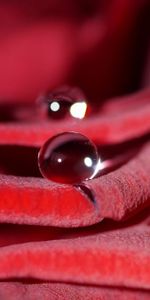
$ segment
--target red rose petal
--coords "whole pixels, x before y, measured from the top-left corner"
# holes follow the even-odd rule
[[[66,240],[56,240],[44,242],[29,243],[11,246],[0,248],[0,258],[1,262],[0,267],[0,275],[1,279],[14,278],[34,278],[44,280],[67,281],[76,283],[115,286],[122,286],[138,288],[150,288],[150,264],[149,266],[150,254],[149,250],[150,244],[150,234],[149,227],[142,225],[138,226],[102,233],[94,234],[90,236],[84,237],[71,238]]]
[[[33,100],[42,89],[47,89],[62,83],[67,80],[78,83],[90,96],[93,100],[94,95],[99,100],[98,94],[102,99],[129,92],[136,89],[140,80],[141,67],[146,50],[146,42],[149,36],[147,28],[147,24],[149,4],[149,0],[129,1],[112,0],[114,1],[91,1],[87,3],[82,3],[74,1],[62,2],[60,6],[58,2],[50,1],[36,3],[36,10],[34,1],[23,4],[18,1],[13,2],[13,4],[8,2],[0,4],[1,32],[0,30],[1,46],[0,53],[1,75],[0,97],[20,99]]]
[[[38,94],[49,87],[49,89],[62,83],[65,79],[72,65],[77,48],[75,44],[77,28],[75,29],[74,25],[65,21],[52,21],[36,22],[20,29],[20,27],[8,36],[1,40],[0,57],[1,72],[0,77],[1,84],[0,87],[0,98],[5,100],[10,99],[15,99],[20,102],[23,98],[26,102],[36,98]]]
[[[59,283],[36,283],[32,284],[19,282],[6,282],[4,283],[0,283],[0,296],[1,300],[38,300],[42,299],[47,300],[78,300],[109,300],[142,300],[149,300],[149,291],[140,290],[136,289],[132,290],[124,288],[113,288],[85,286],[85,285],[82,286],[78,285]]]
[[[0,181],[0,193],[1,197],[0,206],[0,217],[1,221],[31,224],[37,224],[61,226],[81,226],[96,223],[104,217],[109,217],[118,220],[127,217],[136,212],[144,207],[149,205],[150,194],[149,185],[149,176],[150,172],[149,167],[149,146],[147,146],[137,157],[121,168],[103,177],[89,181],[87,184],[95,193],[95,197],[97,204],[96,208],[87,197],[72,186],[52,184],[44,179],[30,178],[23,178],[7,176],[1,176]],[[104,115],[100,113],[97,117],[87,119],[83,122],[69,121],[57,124],[50,122],[39,124],[25,124],[21,125],[12,123],[13,124],[0,125],[1,143],[31,145],[39,145],[51,136],[57,133],[68,130],[73,130],[78,131],[100,142],[114,142],[124,140],[130,137],[138,136],[142,133],[147,132],[150,128],[150,120],[149,91],[146,91],[137,95],[130,96],[125,98],[117,111],[112,109],[113,105],[111,101],[102,107],[105,111]],[[126,106],[124,100],[128,98]],[[142,107],[142,101],[145,103]],[[97,128],[100,128],[99,133]]]
[[[50,182],[45,179],[13,177],[11,176],[0,176],[0,218],[1,222],[6,222],[45,225],[50,225],[52,224],[58,226],[76,226],[89,224],[93,224],[94,219],[96,223],[98,213],[89,199],[83,195],[75,188],[71,185],[60,185]]]
[[[120,220],[130,216],[132,214],[143,209],[145,207],[150,205],[150,143],[144,147],[140,154],[123,166],[117,170],[105,176],[97,178],[87,182],[86,185],[92,190],[95,195],[95,200],[99,208],[100,214],[102,218],[105,217],[112,218],[116,220]]]
[[[104,289],[93,288],[90,296],[89,289],[82,287],[78,289],[80,299],[87,299],[94,296],[103,299],[123,299],[148,299],[148,293],[140,290],[136,291],[135,287],[145,289],[150,288],[149,250],[150,246],[149,239],[150,235],[149,228],[143,225],[138,227],[118,230],[112,232],[100,233],[90,236],[88,229],[87,236],[74,238],[72,234],[68,239],[45,242],[29,243],[15,246],[1,247],[0,252],[0,275],[2,279],[29,277],[40,279],[69,281],[84,284],[99,284],[132,287],[134,291],[130,290],[112,289],[108,290]],[[118,170],[100,179],[93,180],[89,183],[94,191],[98,205],[96,208],[87,198],[73,187],[64,186],[64,189],[58,185],[48,183],[43,179],[27,179],[2,176],[0,181],[1,205],[1,221],[46,225],[50,223],[60,226],[76,226],[88,224],[98,221],[101,213],[106,217],[118,219],[126,217],[149,204],[149,145],[133,160]],[[1,95],[22,98],[33,96],[43,88],[57,84],[64,80],[72,68],[72,61],[76,63],[77,53],[73,48],[68,50],[68,42],[74,34],[74,27],[70,29],[65,26],[61,42],[57,34],[62,29],[49,26],[51,38],[56,36],[56,42],[53,46],[49,41],[47,28],[39,25],[28,29],[15,35],[2,48],[1,63],[2,72],[1,83]],[[89,58],[91,54],[87,53],[88,62],[82,70],[81,80],[91,95],[97,95],[97,90],[101,89],[101,96],[116,94],[125,90],[133,76],[133,65],[125,62],[130,61],[128,56],[131,52],[135,53],[136,45],[132,45],[133,35],[139,14],[147,1],[139,1],[130,5],[130,1],[123,2],[113,1],[110,21],[112,36],[108,37],[104,46],[100,38],[95,40],[100,42],[101,51],[94,49],[90,64]],[[57,128],[49,123],[42,126],[32,125],[1,125],[0,129],[1,143],[32,145],[41,145],[45,139],[63,130],[77,130],[100,142],[113,142],[120,141],[141,135],[149,131],[150,110],[147,104],[134,111],[124,111],[104,117],[100,115],[84,123],[76,124],[67,123]],[[66,299],[67,294],[69,299],[77,296],[77,291],[72,285],[70,290],[63,285],[63,290],[55,284],[56,298],[63,294],[62,299]],[[36,286],[24,286],[26,290],[21,293],[21,299],[30,289],[27,299],[39,297],[41,289]],[[13,292],[14,284],[11,292],[6,286],[2,283],[0,287],[0,295],[5,299],[13,296],[19,296],[19,292]],[[20,58],[20,53],[24,53],[24,46],[22,42],[28,45],[25,59]],[[45,45],[50,45],[43,54],[42,44],[39,40]],[[50,292],[47,286],[46,297]],[[58,48],[63,51],[56,54]],[[52,64],[51,73],[50,77],[49,68]],[[97,66],[98,73],[95,72],[95,66]],[[110,182],[109,190],[103,187],[107,187]],[[18,72],[12,72],[17,67]],[[52,56],[48,55],[50,49]],[[107,202],[102,201],[108,197]],[[8,58],[9,48],[11,53]],[[125,53],[125,59],[121,59]],[[27,65],[31,67],[29,72]],[[54,200],[48,198],[48,194]],[[80,56],[78,61],[83,60]],[[100,70],[102,75],[98,76]],[[113,197],[109,196],[111,191]],[[97,132],[98,127],[101,133]],[[37,50],[37,45],[41,48]],[[92,79],[96,76],[96,80]]]
[[[77,131],[100,143],[113,143],[122,141],[139,136],[150,131],[150,106],[149,104],[150,94],[149,90],[136,96],[135,95],[127,97],[127,104],[126,109],[121,108],[120,104],[120,111],[115,110],[115,103],[114,105],[114,109],[113,113],[111,108],[109,113],[104,114],[100,111],[95,117],[88,118],[82,121],[68,120],[55,123],[51,121],[40,122],[40,121],[32,123],[23,123],[25,124],[16,123],[0,124],[0,143],[3,144],[35,145],[40,146],[47,139],[54,135],[64,131]],[[106,105],[106,110],[108,109],[109,105]],[[122,107],[125,106],[123,101]],[[131,105],[129,105],[129,101],[131,101]],[[110,101],[110,108],[112,102]],[[141,105],[143,100],[143,106]]]
[[[130,112],[135,111],[138,109],[142,109],[146,106],[150,107],[150,90],[148,87],[147,89],[140,91],[136,93],[127,95],[120,97],[113,98],[104,102],[101,106],[102,113],[105,115],[116,115],[120,113],[130,111]]]
[[[80,84],[89,96],[89,98],[96,98],[99,104],[100,99],[104,99],[129,92],[133,90],[137,89],[140,80],[142,65],[146,54],[149,37],[149,1],[133,1],[127,0],[125,1],[116,0],[108,2],[108,7],[106,10],[105,30],[106,32],[104,38],[99,40],[96,46],[90,51],[85,56],[84,52],[76,66],[76,75],[74,80],[76,84]]]
[[[0,180],[0,218],[1,222],[13,222],[31,224],[38,224],[70,227],[75,226],[83,226],[93,224],[100,221],[101,218],[108,217],[117,220],[123,219],[142,209],[150,204],[150,146],[146,145],[136,157],[117,170],[102,177],[86,182],[86,184],[95,194],[96,205],[77,189],[71,185],[61,185],[50,182],[45,179],[29,178],[23,178],[1,175]]]

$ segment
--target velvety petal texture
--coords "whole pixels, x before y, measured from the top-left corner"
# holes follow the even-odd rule
[[[150,93],[148,64],[149,66],[149,52],[150,4],[148,0],[131,1],[127,0],[95,1],[56,1],[31,1],[21,2],[14,0],[0,3],[0,63],[1,67],[0,84],[0,300],[46,300],[51,299],[70,300],[83,299],[112,300],[117,299],[146,300],[150,298],[150,137]],[[38,151],[45,141],[55,135],[67,131],[74,131],[85,135],[93,141],[97,147],[121,147],[121,156],[131,154],[121,165],[101,176],[82,182],[78,185],[59,184],[40,177],[38,166]],[[82,120],[77,120],[70,117],[55,121],[47,117],[41,118],[37,98],[43,93],[65,84],[80,87],[94,113]]]

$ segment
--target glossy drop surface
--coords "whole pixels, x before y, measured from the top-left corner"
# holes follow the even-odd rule
[[[39,168],[43,177],[56,182],[70,184],[75,184],[85,180],[92,179],[97,171],[97,167],[99,162],[99,158],[97,150],[95,145],[85,136],[75,132],[65,132],[54,137],[46,141],[42,147],[39,152],[38,158],[38,162]]]
[[[86,116],[90,114],[90,107],[85,99],[85,97],[83,93],[77,88],[66,87],[62,87],[62,88],[57,89],[47,93],[39,98],[37,102],[40,104],[40,109],[42,114],[50,120],[50,119],[55,120],[60,120],[69,117],[77,119],[82,119],[86,117]]]

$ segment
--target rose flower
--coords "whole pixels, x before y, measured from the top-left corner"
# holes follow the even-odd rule
[[[121,299],[146,300],[150,299],[150,131],[150,0],[62,0],[25,1],[9,0],[0,2],[0,130],[0,286],[0,300],[49,300],[91,299],[108,300]]]

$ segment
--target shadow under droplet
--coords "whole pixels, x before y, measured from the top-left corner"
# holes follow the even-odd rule
[[[93,204],[97,204],[96,203],[93,191],[91,191],[91,189],[87,187],[84,183],[80,184],[75,184],[74,187],[78,189],[82,193],[88,197]]]

